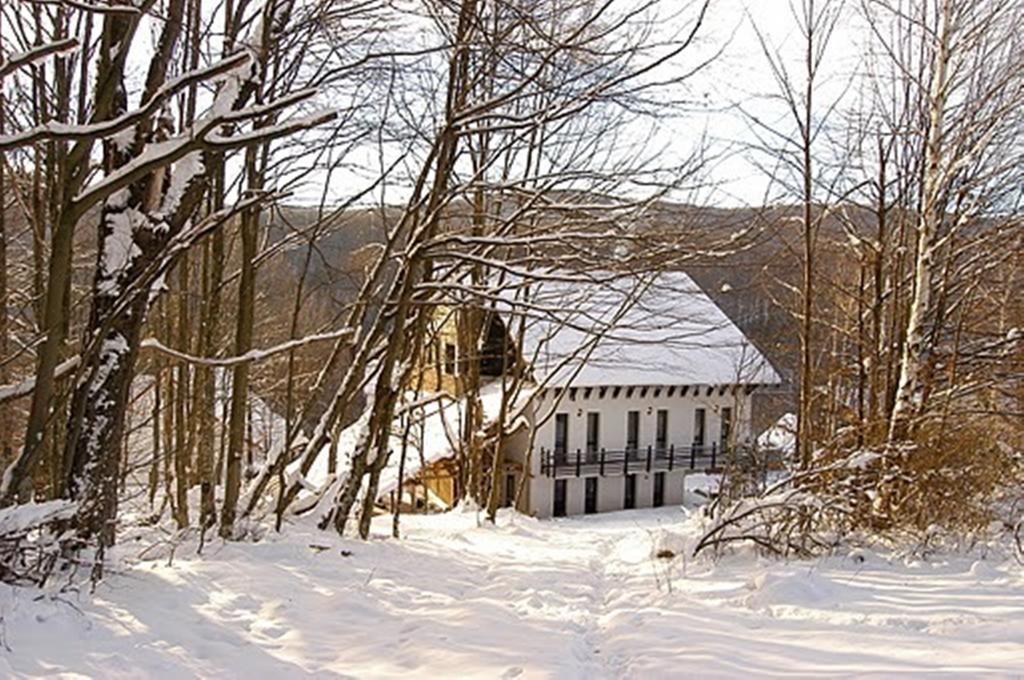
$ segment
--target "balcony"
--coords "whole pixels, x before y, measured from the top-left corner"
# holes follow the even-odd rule
[[[621,476],[641,472],[682,470],[712,473],[720,472],[723,466],[730,461],[730,452],[719,447],[716,442],[709,445],[695,444],[683,447],[650,447],[639,449],[557,452],[547,449],[540,450],[541,474],[548,477]]]

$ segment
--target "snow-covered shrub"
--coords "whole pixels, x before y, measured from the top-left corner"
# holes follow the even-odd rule
[[[1010,530],[1019,525],[1021,503],[1013,502],[1024,487],[1024,456],[980,427],[965,427],[953,434],[921,430],[914,441],[900,446],[882,446],[874,449],[837,447],[816,452],[812,469],[796,472],[759,493],[733,499],[723,497],[710,528],[695,549],[695,553],[710,547],[718,548],[739,541],[752,542],[770,553],[808,555],[828,551],[845,541],[855,542],[877,540],[926,547],[940,537],[970,538],[990,534],[994,525]]]
[[[68,542],[74,540],[73,536],[62,535],[60,524],[69,520],[76,509],[75,504],[64,499],[39,503],[27,503],[0,509],[0,582],[24,585],[43,585],[57,566],[70,546]]]

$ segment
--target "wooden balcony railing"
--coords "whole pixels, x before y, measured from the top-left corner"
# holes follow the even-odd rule
[[[709,445],[695,444],[683,447],[671,445],[666,448],[649,446],[645,449],[606,450],[602,448],[594,451],[557,452],[549,449],[540,449],[541,474],[548,477],[617,476],[642,472],[684,470],[711,472],[718,472],[730,459],[730,452],[719,448],[716,442]],[[737,456],[743,455],[741,451],[737,451]]]

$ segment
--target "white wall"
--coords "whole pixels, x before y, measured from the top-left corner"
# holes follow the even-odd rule
[[[598,512],[604,512],[614,511],[623,509],[624,497],[624,476],[611,476],[607,477],[599,478],[598,487]]]
[[[688,451],[693,441],[696,408],[705,408],[705,445],[719,442],[721,430],[721,408],[731,407],[736,441],[743,442],[750,434],[750,396],[740,389],[735,396],[730,390],[705,387],[688,387],[684,395],[678,386],[669,397],[667,388],[633,388],[629,397],[627,388],[620,388],[618,396],[613,398],[614,388],[606,388],[602,398],[598,388],[591,388],[587,397],[585,388],[577,388],[574,396],[568,389],[559,397],[554,390],[547,390],[537,401],[533,416],[540,424],[534,431],[529,498],[530,511],[538,517],[550,517],[553,511],[554,478],[541,476],[541,448],[550,451],[554,445],[554,413],[565,413],[569,415],[568,448],[571,460],[577,450],[586,451],[587,413],[600,413],[600,446],[610,451],[622,451],[626,443],[626,413],[632,409],[640,412],[640,446],[642,451],[655,444],[657,410],[668,409],[668,443],[675,445],[677,451]],[[620,471],[610,472],[598,482],[598,512],[619,510],[623,508],[625,481]],[[567,482],[567,515],[583,514],[585,495],[585,478],[568,477]],[[666,473],[664,503],[668,505],[682,503],[685,469]],[[637,507],[651,507],[653,499],[653,473],[637,471]]]
[[[598,512],[607,512],[624,510],[625,475],[618,474],[613,476],[598,477]],[[530,481],[531,514],[540,518],[547,518],[553,516],[553,504],[555,479],[550,477],[535,477]],[[585,477],[564,477],[567,485],[566,514],[571,515],[585,514]],[[683,488],[686,471],[676,470],[666,473],[664,505],[668,506],[681,504],[683,500]],[[653,507],[654,473],[639,472],[635,475],[637,480],[636,508]]]

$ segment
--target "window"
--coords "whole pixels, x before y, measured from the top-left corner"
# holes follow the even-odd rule
[[[568,439],[568,413],[557,413],[555,420],[555,432],[554,451],[556,464],[563,464],[567,461]]]
[[[666,474],[663,472],[658,472],[654,474],[653,489],[653,500],[652,505],[655,507],[660,507],[664,505],[664,494]]]
[[[456,348],[454,344],[450,343],[445,343],[444,350],[445,350],[444,365],[444,370],[445,374],[452,375],[456,375]]]
[[[694,447],[701,448],[704,446],[705,440],[706,413],[705,408],[697,408],[695,412],[694,437],[693,442]]]
[[[626,450],[628,458],[632,460],[636,460],[638,455],[640,432],[640,415],[639,411],[627,411]]]
[[[658,409],[656,416],[656,449],[659,454],[664,454],[668,449],[668,411],[664,409]]]
[[[586,450],[588,462],[595,462],[599,446],[600,414],[596,412],[589,412],[587,415],[587,427]]]
[[[721,422],[719,448],[723,452],[728,450],[730,441],[732,425],[732,409],[724,406],[721,410]]]
[[[593,514],[597,512],[598,500],[598,477],[589,477],[585,479],[585,508],[584,512],[587,514]]]
[[[636,506],[636,474],[630,474],[625,476],[624,501],[624,509],[634,509]]]
[[[555,481],[554,489],[553,510],[554,517],[562,517],[566,516],[566,507],[567,481],[563,479]]]

